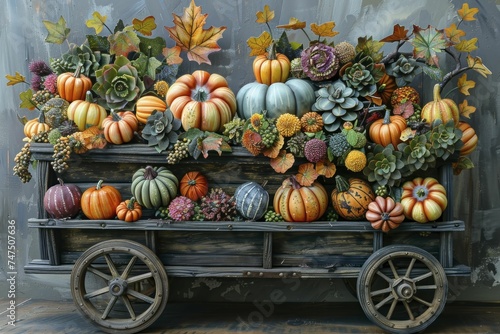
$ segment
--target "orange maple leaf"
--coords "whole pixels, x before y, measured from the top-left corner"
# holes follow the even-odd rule
[[[476,111],[476,107],[468,105],[468,101],[464,99],[463,103],[459,104],[459,107],[460,115],[465,117],[470,118],[470,114],[474,113]]]
[[[470,68],[482,75],[483,77],[487,77],[487,76],[492,74],[492,72],[483,64],[482,60],[479,56],[473,57],[469,54],[467,57],[467,63],[469,67]]]
[[[444,29],[444,30],[446,37],[454,43],[458,43],[460,42],[460,38],[466,35],[466,34],[463,30],[459,29],[455,23],[454,23],[449,26],[449,27]]]
[[[333,37],[340,33],[338,32],[333,30],[336,24],[332,21],[330,21],[319,25],[312,23],[310,26],[312,32],[316,35],[320,37]]]
[[[162,53],[165,58],[167,65],[181,64],[184,60],[180,57],[181,47],[180,47],[176,45],[177,46],[175,46],[171,48],[163,48]]]
[[[281,150],[278,156],[270,161],[270,164],[274,170],[278,173],[285,173],[288,169],[292,167],[295,161],[294,155],[290,153],[286,153],[286,150]]]
[[[296,179],[302,187],[303,186],[311,186],[318,177],[319,175],[316,170],[314,166],[314,164],[309,162],[310,163],[304,163],[299,166],[297,176],[296,174]]]
[[[306,22],[300,20],[294,17],[291,17],[288,24],[280,25],[277,26],[277,28],[289,29],[293,30],[304,29],[306,25]]]
[[[393,28],[393,34],[386,37],[381,40],[381,42],[396,42],[406,40],[408,39],[408,31],[405,27],[398,24],[395,24]]]
[[[270,158],[275,158],[279,155],[280,151],[284,144],[284,137],[281,135],[279,135],[278,139],[271,147],[267,148],[265,148],[262,152],[263,155]]]
[[[475,81],[471,80],[467,80],[467,74],[465,73],[458,79],[457,86],[458,88],[461,93],[465,95],[470,95],[469,90],[470,89],[475,87],[476,83]]]
[[[477,8],[469,8],[469,7],[468,3],[464,3],[462,7],[457,12],[461,19],[465,21],[473,21],[477,19],[473,16],[479,12],[479,9]]]
[[[271,21],[275,16],[274,11],[271,11],[269,5],[265,5],[263,11],[258,11],[256,14],[257,17],[256,22],[259,23],[267,23]]]
[[[149,16],[144,19],[145,20],[140,20],[136,18],[133,19],[132,23],[135,30],[146,36],[151,36],[154,29],[156,29],[157,25],[156,25],[154,16]]]
[[[225,26],[217,27],[212,27],[205,29],[202,27],[205,25],[208,14],[201,14],[201,6],[196,6],[194,0],[192,0],[189,7],[185,8],[182,17],[173,13],[174,27],[165,27],[171,37],[182,50],[187,52],[187,56],[189,60],[198,62],[198,64],[205,63],[210,65],[211,63],[208,57],[209,54],[221,50],[216,41],[222,37],[222,33],[226,30]]]
[[[271,45],[272,41],[272,38],[269,32],[265,31],[264,30],[259,37],[250,37],[247,41],[247,45],[250,47],[251,51],[249,55],[252,56],[256,56],[264,54],[267,52],[267,48]]]
[[[336,173],[336,167],[335,163],[328,160],[329,159],[325,159],[316,163],[316,170],[319,175],[323,175],[327,178],[329,178],[333,177]]]

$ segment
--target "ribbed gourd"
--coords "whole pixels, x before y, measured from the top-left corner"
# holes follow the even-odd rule
[[[429,102],[425,104],[421,111],[421,118],[425,120],[427,123],[432,124],[436,119],[441,119],[445,125],[448,121],[453,120],[456,126],[458,126],[460,117],[459,108],[453,100],[447,98],[443,99],[441,98],[440,91],[441,88],[439,84],[435,84],[433,91],[433,101]]]
[[[255,182],[247,182],[240,185],[235,191],[234,196],[236,203],[236,209],[241,216],[246,219],[251,220],[258,220],[264,216],[268,207],[269,203],[269,194],[264,188],[264,187]]]
[[[168,206],[171,200],[176,197],[179,184],[177,177],[169,170],[164,167],[158,167],[146,166],[145,168],[141,168],[134,173],[132,177],[131,192],[139,204],[145,208],[152,209]]]

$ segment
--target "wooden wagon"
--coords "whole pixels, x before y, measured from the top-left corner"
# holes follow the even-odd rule
[[[470,267],[454,263],[452,233],[464,230],[464,221],[451,219],[451,207],[447,208],[441,221],[425,224],[406,222],[388,233],[373,229],[368,221],[321,221],[309,223],[230,221],[223,222],[201,221],[174,222],[155,218],[152,211],[138,222],[128,223],[119,220],[49,219],[43,207],[43,197],[46,190],[58,182],[50,164],[53,152],[50,144],[34,144],[32,148],[33,158],[37,160],[38,200],[38,218],[29,219],[29,227],[39,230],[40,258],[32,260],[25,268],[26,273],[71,273],[71,291],[77,309],[102,330],[111,333],[136,333],[150,326],[162,313],[167,303],[169,291],[168,277],[205,277],[276,278],[276,284],[284,284],[285,280],[317,278],[345,279],[355,288],[359,302],[367,317],[384,330],[396,333],[412,333],[422,331],[437,318],[445,306],[448,292],[447,276],[470,276]],[[76,156],[70,163],[71,167],[63,176],[66,183],[77,184],[82,190],[95,185],[100,178],[119,189],[124,198],[130,197],[131,176],[138,169],[147,165],[168,167],[179,178],[189,170],[197,170],[206,175],[210,184],[224,189],[229,193],[244,181],[261,181],[265,178],[271,196],[285,177],[272,171],[267,158],[250,155],[245,149],[234,147],[232,153],[210,156],[206,159],[186,159],[177,164],[167,166],[165,156],[144,145],[132,144],[110,147]],[[452,169],[446,164],[438,170],[440,181],[451,195]]]

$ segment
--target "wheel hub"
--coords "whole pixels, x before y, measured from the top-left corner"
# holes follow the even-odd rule
[[[119,296],[123,295],[126,291],[128,286],[128,283],[124,280],[120,278],[113,278],[109,283],[109,289],[110,293],[114,296]]]
[[[392,288],[393,293],[395,298],[401,301],[404,300],[409,300],[412,298],[416,291],[416,286],[414,282],[413,281],[406,278],[399,278],[394,281]]]

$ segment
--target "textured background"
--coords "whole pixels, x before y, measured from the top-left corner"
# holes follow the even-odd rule
[[[18,94],[26,88],[21,86],[6,87],[5,75],[18,71],[28,77],[27,65],[31,60],[55,58],[67,50],[67,45],[56,46],[44,44],[46,32],[41,20],[57,21],[62,14],[71,30],[69,42],[81,44],[85,35],[94,33],[83,23],[96,11],[108,16],[108,23],[112,28],[120,18],[128,25],[135,17],[140,19],[154,14],[158,26],[153,35],[165,37],[168,46],[174,46],[163,26],[172,26],[172,13],[180,14],[189,4],[188,0],[149,1],[143,0],[100,1],[52,0],[0,0],[0,102],[0,278],[0,291],[5,291],[6,241],[6,226],[9,219],[15,219],[17,228],[17,264],[18,268],[17,295],[22,301],[29,298],[70,299],[69,276],[25,275],[22,268],[30,259],[38,257],[38,239],[36,233],[26,227],[27,219],[36,215],[34,192],[37,186],[36,179],[25,185],[12,175],[13,159],[22,146],[23,131],[16,115],[33,118],[29,111],[19,109]],[[473,274],[470,279],[451,279],[452,299],[480,301],[500,301],[500,170],[499,165],[500,145],[499,104],[498,47],[500,20],[498,1],[488,0],[470,0],[469,5],[480,9],[477,21],[462,26],[470,35],[479,37],[479,55],[494,74],[486,79],[471,72],[467,75],[478,83],[468,103],[477,107],[476,113],[472,115],[471,124],[479,135],[479,147],[471,156],[476,168],[463,173],[454,179],[455,193],[450,195],[455,217],[466,221],[466,232],[455,237],[456,259],[473,267]],[[268,4],[275,12],[274,25],[287,23],[289,18],[293,16],[309,23],[335,20],[339,35],[335,37],[336,43],[345,40],[355,43],[358,36],[371,36],[380,39],[392,33],[395,22],[410,27],[415,24],[425,27],[429,24],[441,29],[447,27],[464,1],[399,0],[364,1],[360,0],[266,0],[197,0],[196,4],[209,14],[207,25],[228,27],[219,43],[223,51],[209,55],[213,66],[184,61],[179,73],[187,73],[197,69],[203,69],[224,75],[235,92],[243,85],[252,81],[251,62],[246,41],[251,36],[258,36],[264,27],[255,23],[255,13]],[[250,301],[268,296],[275,286],[276,281],[256,280],[193,279],[176,282],[172,294],[176,298],[198,300]],[[288,301],[340,301],[352,298],[339,280],[307,280],[302,282],[299,289],[289,289],[282,287]],[[423,101],[430,100],[432,83],[422,81]],[[301,32],[289,38],[306,43]],[[2,292],[0,298],[6,298],[6,294]]]

